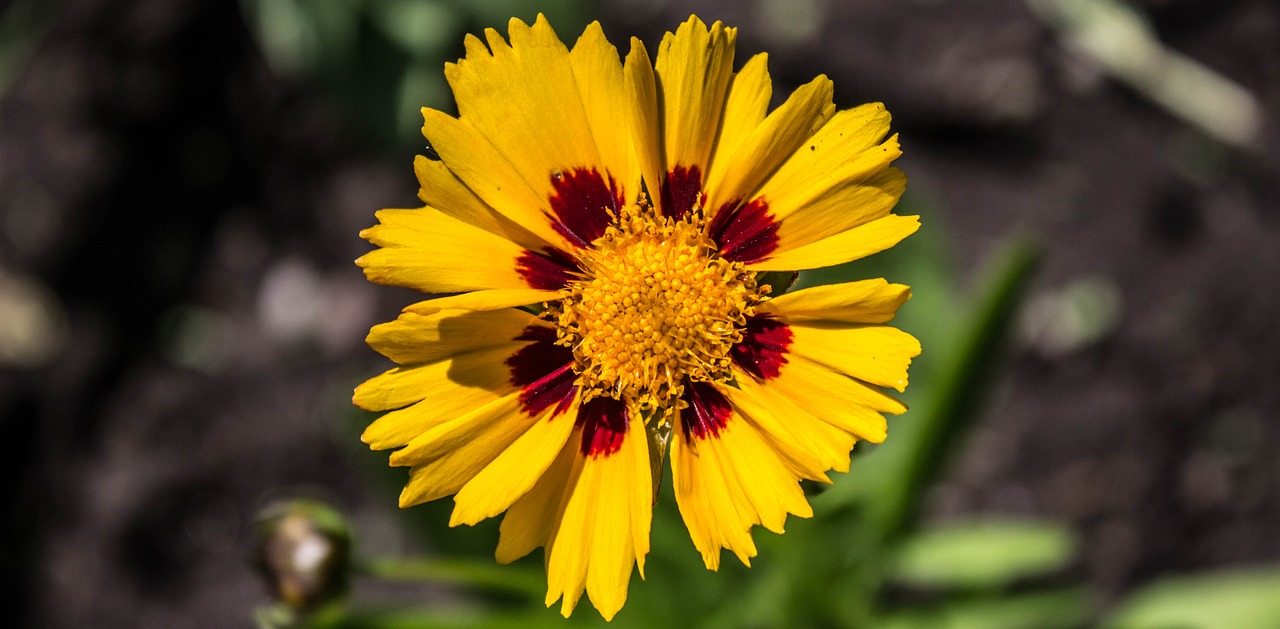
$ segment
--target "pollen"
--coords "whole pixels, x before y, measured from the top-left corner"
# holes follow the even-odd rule
[[[582,278],[567,285],[564,298],[548,310],[547,316],[558,322],[560,343],[572,348],[579,382],[587,398],[603,396],[629,400],[645,412],[664,414],[676,406],[686,381],[727,382],[731,377],[729,351],[741,339],[744,326],[769,289],[757,285],[755,275],[739,263],[721,259],[713,241],[705,234],[703,213],[697,208],[680,219],[662,216],[642,198],[638,204],[623,209],[581,258]]]

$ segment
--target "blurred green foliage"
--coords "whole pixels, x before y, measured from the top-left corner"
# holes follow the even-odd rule
[[[976,592],[996,591],[1014,584],[1015,580],[1055,573],[1071,564],[1077,552],[1077,544],[1070,531],[1059,525],[998,520],[955,523],[943,529],[923,533],[907,538],[901,545],[891,567],[890,577],[892,581],[917,587],[953,588]]]
[[[1267,629],[1280,626],[1280,569],[1271,567],[1222,571],[1215,574],[1174,577],[1159,580],[1133,594],[1104,625],[1108,629],[1165,629],[1173,627],[1195,629]]]
[[[481,3],[441,0],[241,0],[243,12],[271,69],[283,78],[314,82],[323,87],[353,114],[359,125],[384,145],[420,144],[421,110],[424,106],[446,111],[455,109],[443,72],[443,64],[462,57],[464,35],[494,28],[504,33],[512,16],[530,21],[541,12],[564,33],[580,32],[587,23],[590,6],[579,0],[545,0],[534,4],[523,0],[487,0]]]
[[[718,573],[707,572],[679,517],[669,482],[662,489],[654,515],[645,582],[633,579],[629,600],[612,627],[873,627],[899,629],[1067,629],[1087,626],[1099,617],[1087,586],[1071,576],[1078,542],[1064,525],[987,519],[921,531],[919,515],[926,495],[979,417],[1036,266],[1039,250],[1032,242],[1014,241],[994,256],[985,277],[967,299],[956,292],[943,215],[914,189],[899,206],[899,215],[922,214],[922,230],[890,251],[846,265],[767,280],[781,287],[795,280],[794,288],[877,277],[911,285],[914,294],[894,323],[920,338],[924,351],[911,368],[912,385],[903,397],[913,410],[890,421],[890,437],[884,445],[858,444],[848,479],[836,473],[833,486],[812,486],[813,519],[790,519],[785,537],[755,530],[759,554],[749,569],[728,558]],[[475,3],[426,0],[240,0],[270,66],[280,75],[326,87],[385,146],[421,141],[419,107],[453,109],[441,65],[462,55],[463,35],[491,27],[504,31],[507,19],[545,13],[564,38],[582,30],[592,12],[586,3],[571,0],[531,3],[509,0]],[[607,626],[584,599],[569,621],[543,606],[544,576],[539,553],[505,567],[493,563],[498,518],[473,527],[447,528],[452,503],[442,500],[401,512],[404,523],[432,550],[430,558],[368,557],[356,565],[365,577],[441,583],[458,589],[456,601],[429,608],[378,608],[358,603],[311,618],[308,627],[387,629]],[[1122,605],[1105,626],[1115,628],[1251,629],[1273,626],[1280,613],[1280,572],[1259,571],[1161,581]],[[384,489],[386,505],[394,505],[405,471],[384,467],[379,457],[362,456]],[[359,447],[358,433],[372,416],[353,410],[338,439]]]
[[[26,66],[29,58],[52,27],[55,19],[62,7],[62,2],[58,0],[15,0],[0,7],[0,101],[4,98],[13,81]]]

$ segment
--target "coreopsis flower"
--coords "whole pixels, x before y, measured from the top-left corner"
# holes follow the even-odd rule
[[[445,295],[409,306],[395,321],[374,327],[367,342],[399,366],[359,386],[353,401],[363,409],[386,412],[362,436],[373,449],[394,449],[390,464],[411,467],[399,504],[404,507],[453,495],[452,525],[473,523],[503,513],[496,559],[508,563],[544,546],[549,606],[559,599],[566,617],[584,592],[607,620],[623,606],[634,565],[643,574],[653,504],[668,447],[677,506],[707,567],[717,569],[723,548],[747,562],[756,552],[750,530],[757,525],[781,533],[787,515],[811,516],[800,479],[829,482],[828,470],[846,471],[855,440],[883,441],[886,414],[906,410],[880,387],[903,390],[918,341],[886,324],[910,295],[907,287],[876,279],[776,294],[761,273],[817,268],[846,262],[889,248],[918,229],[918,219],[891,214],[906,180],[890,163],[900,154],[897,136],[887,137],[890,117],[879,103],[836,112],[831,81],[820,75],[769,113],[771,85],[763,54],[733,70],[736,30],[692,18],[662,40],[655,64],[636,38],[624,63],[595,23],[568,49],[541,16],[531,25],[512,19],[507,40],[494,30],[466,38],[466,58],[445,67],[460,116],[423,109],[429,154],[414,162],[425,208],[384,210],[362,236],[379,247],[357,261],[371,281]]]

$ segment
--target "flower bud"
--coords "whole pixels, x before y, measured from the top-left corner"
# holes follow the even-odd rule
[[[344,595],[349,584],[351,538],[349,529],[342,515],[330,506],[314,500],[296,499],[271,504],[260,513],[257,524],[259,538],[256,561],[274,595],[282,602],[297,612],[309,612]]]

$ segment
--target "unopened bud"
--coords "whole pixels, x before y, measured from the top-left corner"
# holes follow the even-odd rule
[[[308,612],[342,596],[347,591],[350,569],[350,531],[342,515],[327,505],[317,501],[297,499],[272,504],[261,512],[258,521],[258,564],[275,596],[295,611]]]

